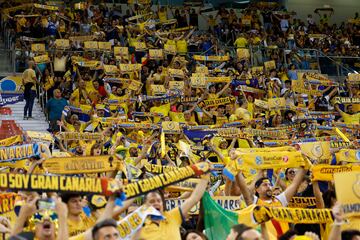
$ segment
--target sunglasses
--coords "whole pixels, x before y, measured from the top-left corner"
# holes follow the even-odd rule
[[[47,211],[43,212],[38,212],[33,215],[33,218],[34,222],[42,222],[46,219],[48,219],[52,222],[53,222],[57,221],[58,217],[56,213],[51,211]]]

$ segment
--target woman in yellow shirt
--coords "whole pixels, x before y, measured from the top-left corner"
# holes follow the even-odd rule
[[[209,180],[209,174],[206,174],[204,178],[200,180],[190,197],[186,199],[182,205],[170,211],[165,211],[165,201],[164,197],[162,193],[158,191],[154,191],[146,194],[144,200],[145,204],[149,205],[153,207],[162,213],[165,218],[164,220],[155,220],[147,219],[144,224],[142,228],[134,239],[159,240],[181,240],[180,227],[183,221],[188,217],[188,213],[193,206],[200,200],[206,190],[207,185]]]

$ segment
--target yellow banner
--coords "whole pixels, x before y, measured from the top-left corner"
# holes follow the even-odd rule
[[[114,55],[119,56],[128,56],[129,52],[128,51],[128,47],[114,47]]]
[[[150,87],[152,95],[161,95],[166,93],[166,90],[164,86],[162,85],[156,85],[152,84]]]
[[[16,193],[0,193],[0,214],[2,214],[13,211],[14,209],[15,203],[15,199],[17,195]]]
[[[85,157],[76,157],[54,158],[46,159],[42,166],[50,173],[57,174],[74,174],[89,173],[93,173],[110,172],[116,170],[124,170],[123,163],[118,160],[114,160],[112,156],[89,156]]]
[[[103,65],[105,74],[108,75],[115,75],[119,74],[119,70],[117,66],[113,65]]]
[[[329,141],[323,142],[312,142],[302,143],[300,144],[301,152],[312,160],[317,160],[319,164],[321,162],[328,163],[331,158],[330,143]]]
[[[177,169],[177,167],[169,166],[156,165],[156,164],[145,163],[144,166],[146,171],[152,173],[159,174]]]
[[[85,41],[84,44],[84,48],[87,49],[98,49],[98,42],[94,41]]]
[[[254,75],[258,75],[262,73],[263,73],[264,69],[264,67],[263,66],[259,66],[257,67],[252,67],[251,69],[251,73]]]
[[[142,88],[143,84],[139,81],[135,80],[131,80],[130,84],[128,86],[129,89],[132,90],[137,91]]]
[[[163,59],[164,57],[163,50],[161,49],[149,49],[149,55],[151,59]]]
[[[332,181],[333,179],[333,175],[336,173],[340,173],[344,172],[348,173],[356,171],[360,171],[360,165],[354,165],[350,164],[346,165],[334,165],[320,164],[318,165],[314,165],[312,169],[312,179],[315,181]]]
[[[337,199],[341,204],[344,213],[346,217],[360,216],[360,169],[354,172],[346,173],[336,173],[334,176],[336,192]]]
[[[244,153],[240,153],[238,159],[234,161],[237,165],[237,169],[263,169],[286,168],[294,168],[302,166],[305,166],[305,161],[300,152],[280,151],[275,152],[262,152]]]
[[[55,42],[55,47],[57,48],[61,48],[65,49],[70,48],[70,43],[69,39],[56,39]]]
[[[235,103],[235,100],[237,100],[233,97],[227,97],[223,98],[214,99],[204,100],[202,101],[197,105],[202,108],[205,107],[216,106],[221,105],[225,105],[233,103]]]
[[[261,206],[254,210],[254,218],[256,222],[260,223],[272,219],[276,220],[280,222],[296,223],[309,224],[332,223],[333,221],[332,214],[330,209],[310,209],[298,208],[276,207],[269,207]]]
[[[135,197],[160,188],[177,183],[194,176],[205,173],[209,171],[209,164],[205,162],[201,162],[203,163],[198,163],[191,166],[184,167],[171,171],[160,174],[150,178],[142,179],[136,182],[133,182],[124,186],[124,191],[128,199]]]
[[[184,81],[169,81],[169,88],[170,90],[174,90],[178,89],[179,90],[183,90],[185,86],[185,85]]]
[[[269,70],[276,69],[276,64],[274,60],[272,60],[270,61],[264,62],[264,65],[265,69],[269,71]]]
[[[204,79],[206,78],[200,77],[191,77],[190,79],[190,83],[191,87],[196,88],[206,88],[207,84],[206,80]]]
[[[107,51],[111,51],[112,46],[110,42],[98,42],[98,48],[101,50]]]
[[[267,101],[259,100],[260,99],[255,99],[254,104],[259,107],[265,109],[269,109],[269,105]]]
[[[285,130],[262,130],[249,128],[245,128],[244,127],[243,132],[253,136],[258,136],[272,138],[287,138],[287,131]]]
[[[360,74],[350,73],[348,76],[348,81],[351,82],[360,82]]]
[[[231,58],[228,56],[207,56],[199,55],[195,55],[193,56],[194,60],[199,61],[227,61]]]
[[[196,66],[196,73],[202,73],[206,75],[207,74],[209,74],[209,71],[207,67],[205,66]]]
[[[286,107],[286,102],[285,98],[269,98],[268,101],[268,105],[269,109],[277,110],[280,109],[285,109]]]
[[[70,132],[61,132],[59,135],[62,140],[66,141],[75,140],[79,141],[80,140],[102,140],[103,136],[101,133],[88,133]]]
[[[183,78],[184,77],[184,73],[182,69],[168,69],[168,72],[170,76],[175,77]]]
[[[54,140],[53,135],[47,132],[28,131],[26,131],[26,135],[31,138],[32,141],[41,142],[53,142]]]
[[[120,71],[123,72],[129,72],[140,71],[142,66],[141,64],[120,64],[119,67],[120,67]]]
[[[56,6],[45,5],[39,4],[34,4],[35,9],[36,8],[40,8],[41,9],[55,11],[59,10],[60,9]]]
[[[340,97],[336,97],[335,100],[336,103],[343,104],[360,104],[360,98],[356,98]]]
[[[34,52],[44,52],[46,51],[45,46],[45,44],[41,43],[37,43],[39,44],[31,44],[31,51]]]
[[[0,140],[0,147],[5,147],[13,145],[18,143],[22,143],[23,140],[21,135],[18,135],[8,138]]]
[[[145,42],[135,42],[134,45],[135,49],[138,51],[146,50],[147,49],[146,44]]]
[[[42,55],[33,57],[35,62],[35,63],[39,64],[43,63],[47,63],[50,62],[49,58],[47,54]]]
[[[94,35],[88,35],[84,36],[75,36],[69,37],[69,40],[72,41],[79,41],[81,42],[94,40],[97,37]]]
[[[181,129],[179,124],[178,122],[170,121],[162,121],[162,129],[164,132],[164,133],[168,134],[172,134],[181,133]]]
[[[340,151],[335,154],[337,162],[342,162],[340,161],[347,162],[356,163],[360,163],[360,150],[350,149],[341,149]]]
[[[288,207],[295,208],[309,208],[316,207],[316,198],[314,197],[293,197],[290,201],[288,205]]]
[[[229,211],[233,211],[242,209],[246,207],[246,206],[245,202],[240,200],[241,199],[237,196],[213,196],[212,199],[216,201],[222,208]],[[179,207],[183,204],[186,199],[182,199],[176,198],[178,199],[166,199],[165,202],[166,210],[169,211],[177,207]],[[195,215],[199,214],[200,207],[200,203],[198,203],[187,213],[191,215]]]

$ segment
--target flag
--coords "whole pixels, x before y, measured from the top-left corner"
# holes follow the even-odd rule
[[[203,197],[202,201],[204,212],[205,229],[206,235],[210,240],[225,239],[230,232],[232,226],[238,224],[238,214],[234,212],[228,211],[224,209],[212,199],[210,195],[206,192]]]

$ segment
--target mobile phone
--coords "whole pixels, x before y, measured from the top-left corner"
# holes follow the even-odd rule
[[[49,199],[41,199],[37,201],[37,209],[40,210],[54,210],[55,208],[55,203],[53,199],[47,198]]]

